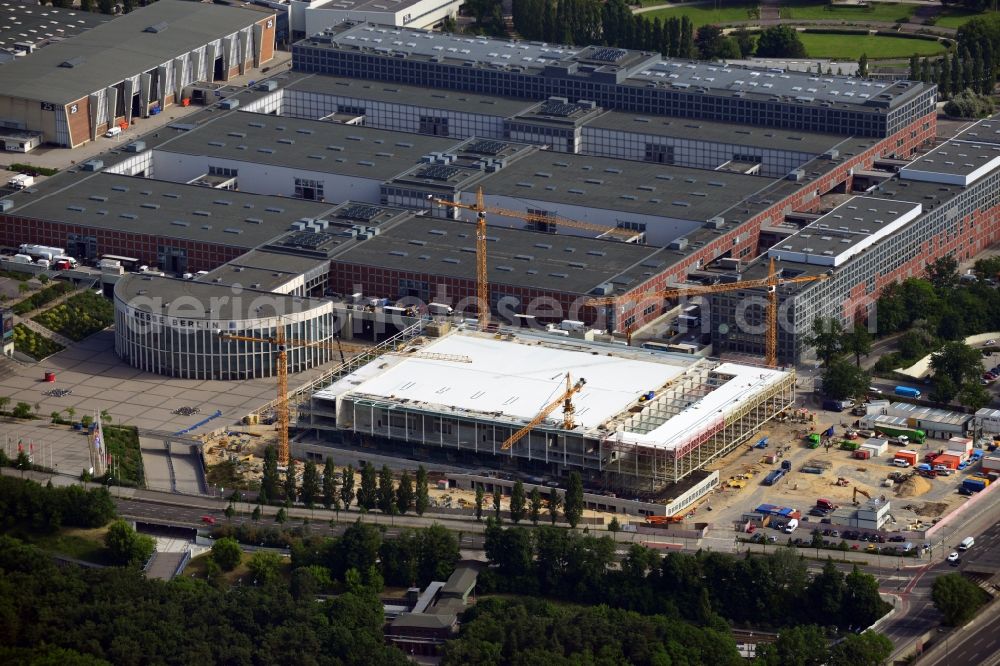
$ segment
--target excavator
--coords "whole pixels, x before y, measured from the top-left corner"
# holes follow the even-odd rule
[[[858,493],[870,500],[872,499],[870,494],[866,491],[854,486],[853,489],[853,496],[852,501],[855,507],[860,505],[857,499]]]

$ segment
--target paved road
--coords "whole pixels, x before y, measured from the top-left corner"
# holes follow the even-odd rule
[[[939,665],[956,666],[974,665],[979,666],[995,666],[1000,663],[1000,604],[993,603],[984,613],[963,629],[950,636],[915,662],[919,666],[935,666]]]
[[[980,557],[987,557],[1000,541],[1000,524],[997,520],[997,507],[995,503],[979,508],[962,519],[947,536],[934,540],[935,547],[932,552],[933,562],[918,570],[908,571],[912,578],[902,590],[893,591],[892,586],[880,581],[880,589],[884,594],[891,595],[897,611],[877,627],[891,639],[896,647],[891,660],[901,659],[917,649],[917,639],[940,624],[941,616],[934,607],[930,596],[933,583],[937,576],[953,571],[954,567],[943,561],[947,554],[957,548],[957,543],[966,536],[976,536],[976,546],[964,556],[960,568],[967,566]],[[953,661],[954,664],[979,664],[979,661]]]

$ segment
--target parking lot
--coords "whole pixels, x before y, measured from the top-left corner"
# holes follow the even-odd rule
[[[787,524],[787,519],[776,518],[753,538],[779,544],[799,538],[807,546],[812,543],[812,530],[819,528],[821,537],[833,546],[846,539],[849,549],[874,551],[882,542],[884,551],[889,545],[911,542],[903,533],[923,531],[969,499],[957,490],[978,467],[974,465],[948,476],[926,478],[892,465],[894,453],[904,447],[891,444],[883,456],[866,460],[854,458],[853,452],[839,449],[838,445],[854,418],[847,412],[837,413],[819,410],[803,413],[806,420],[769,424],[761,435],[751,440],[751,445],[767,435],[767,448],[744,446],[710,469],[719,469],[721,488],[710,500],[714,537],[731,541],[737,536],[750,538],[750,534],[739,535],[736,529],[743,515],[751,513],[762,503],[798,510],[802,515],[795,533],[787,534],[774,527]],[[836,517],[867,502],[869,498],[888,500],[891,518],[884,528],[884,534],[868,536],[869,530],[853,529],[846,524],[837,525],[823,511],[812,511],[821,497],[842,509],[830,515]],[[832,425],[834,432],[831,447],[808,448],[805,435],[825,432]],[[906,447],[917,452],[922,463],[925,455],[943,447],[943,442],[928,438],[923,445]],[[783,462],[791,470],[771,487],[761,484],[768,473],[781,467]],[[893,473],[904,475],[905,481],[886,488],[884,481]],[[804,473],[802,467],[817,468],[821,473]],[[774,456],[774,463],[766,462],[768,456]]]

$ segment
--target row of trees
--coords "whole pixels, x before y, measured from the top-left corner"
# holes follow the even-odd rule
[[[984,95],[990,95],[996,78],[996,73],[990,44],[988,42],[982,47],[976,43],[974,52],[965,49],[958,53],[946,54],[940,58],[920,58],[914,54],[909,60],[909,78],[927,83],[937,83],[941,97],[949,98],[967,90]]]
[[[315,462],[307,461],[304,466],[300,484],[296,460],[290,460],[283,479],[279,473],[276,449],[271,445],[265,449],[261,487],[258,497],[258,504],[282,501],[288,506],[300,502],[310,508],[321,505],[326,509],[347,510],[354,504],[363,512],[377,509],[386,514],[401,515],[413,511],[422,516],[429,505],[429,482],[426,470],[421,464],[414,478],[405,470],[395,486],[391,469],[384,464],[380,471],[367,462],[360,471],[360,484],[355,491],[355,469],[349,465],[338,474],[332,459],[328,457],[321,473]]]
[[[647,20],[642,14],[633,14],[625,0],[611,0],[602,3],[598,0],[514,0],[512,8],[515,31],[525,38],[558,43],[582,45],[596,44],[658,52],[668,57],[708,59],[743,58],[755,54],[762,57],[804,57],[806,52],[797,32],[788,26],[774,26],[761,31],[755,40],[752,34],[743,27],[726,36],[720,27],[713,25],[700,26],[695,33],[693,22],[686,16]]]
[[[260,505],[283,499],[287,507],[298,501],[310,508],[320,505],[327,509],[349,510],[353,503],[362,513],[377,510],[386,515],[403,515],[411,511],[422,516],[430,505],[428,472],[421,464],[413,477],[405,470],[396,483],[389,467],[385,464],[378,470],[368,462],[360,469],[360,483],[355,491],[355,471],[352,466],[344,467],[338,475],[332,459],[328,457],[322,472],[312,460],[305,463],[300,485],[297,478],[297,463],[291,459],[283,479],[279,473],[276,448],[270,446],[265,450],[261,489],[257,500]],[[552,524],[556,522],[560,507],[567,522],[574,528],[582,518],[584,508],[582,479],[575,471],[570,477],[566,493],[562,494],[555,488],[551,489],[545,502]],[[512,489],[509,504],[509,515],[514,524],[527,519],[538,524],[543,506],[543,498],[537,487],[527,494],[523,482],[517,481]],[[486,498],[483,487],[476,490],[475,513],[477,520],[483,519]],[[501,519],[502,493],[498,485],[492,495],[492,505],[496,521]],[[261,512],[257,509],[254,517],[259,519]],[[227,511],[235,512],[232,503]]]
[[[534,530],[490,524],[486,532],[486,555],[495,568],[480,575],[480,590],[539,594],[582,603],[601,603],[646,614],[662,614],[689,619],[708,627],[717,615],[733,623],[780,627],[803,623],[846,628],[870,626],[890,608],[879,596],[877,580],[856,568],[845,576],[829,560],[822,572],[810,577],[803,559],[792,547],[781,547],[768,556],[735,557],[724,553],[700,552],[696,554],[671,553],[662,558],[658,552],[635,544],[616,567],[614,540],[547,527]]]
[[[343,593],[320,604],[310,592],[308,572],[294,575],[291,586],[273,574],[275,554],[265,552],[260,559],[267,584],[235,587],[224,591],[188,577],[166,583],[145,579],[136,569],[57,568],[45,554],[6,536],[0,539],[0,662],[13,663],[135,666],[150,663],[191,664],[313,664],[319,666],[371,666],[409,663],[401,652],[383,643],[383,608],[376,594],[355,574],[347,576]]]

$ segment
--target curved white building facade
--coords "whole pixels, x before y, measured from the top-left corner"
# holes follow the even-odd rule
[[[244,380],[271,377],[276,373],[276,349],[272,344],[224,339],[220,334],[226,333],[265,339],[276,335],[278,326],[283,326],[286,340],[333,341],[338,328],[332,302],[240,288],[236,285],[224,285],[167,278],[131,275],[120,279],[114,289],[115,321],[115,350],[119,357],[137,369],[158,374],[190,379]],[[289,372],[299,372],[331,360],[336,351],[321,347],[305,347],[290,345],[287,356]]]

